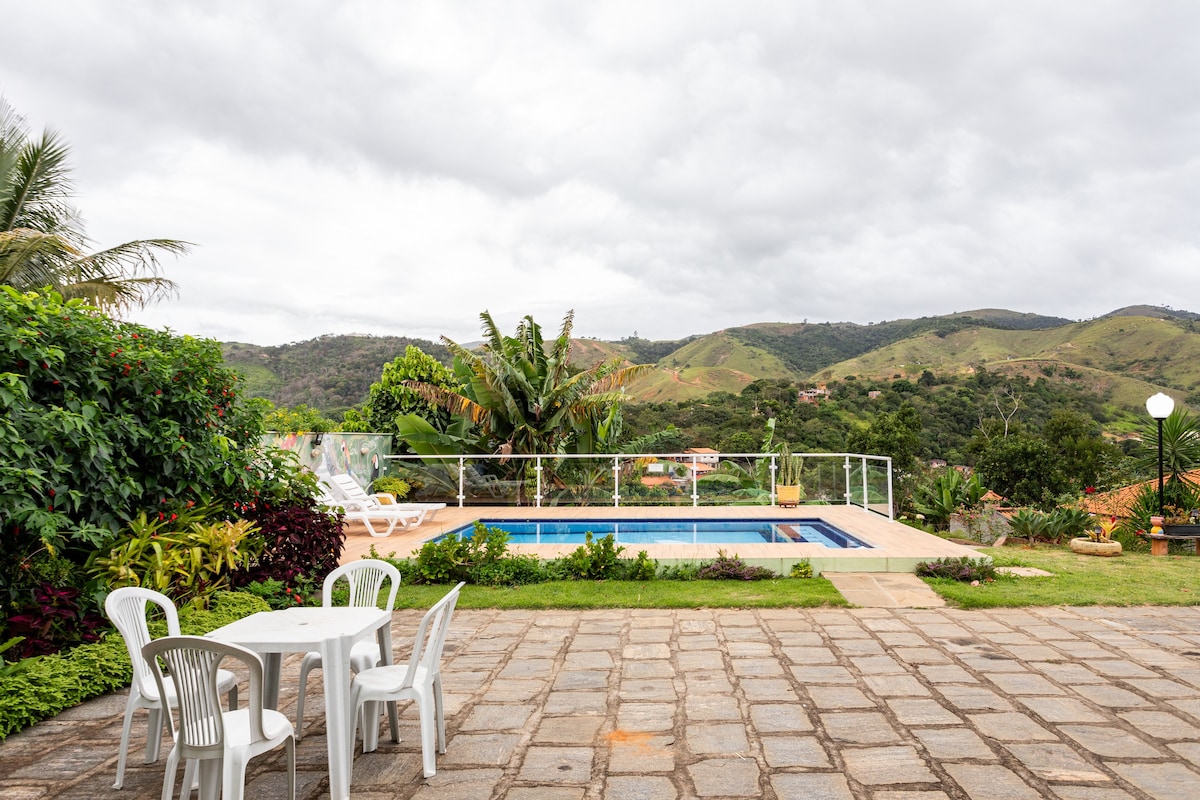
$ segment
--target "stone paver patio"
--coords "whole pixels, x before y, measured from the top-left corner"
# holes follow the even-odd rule
[[[434,779],[422,779],[413,709],[403,709],[400,745],[382,736],[379,752],[356,757],[351,796],[364,799],[537,800],[720,798],[792,798],[901,800],[1057,798],[1061,800],[1190,799],[1200,796],[1200,608],[1059,608],[976,611],[946,609],[863,608],[802,610],[642,610],[519,612],[462,609],[456,614],[444,664],[449,743]],[[124,790],[111,790],[124,697],[112,694],[35,726],[0,743],[0,796],[8,800],[51,798],[156,798],[164,764],[141,765],[142,741],[135,740]],[[298,745],[300,799],[328,797],[320,697],[312,696],[306,738]],[[283,757],[272,754],[251,764],[249,798],[271,800],[284,796]],[[396,612],[394,640],[402,657],[420,612]],[[295,657],[285,663],[285,684],[298,670]],[[281,698],[284,711],[293,711],[294,687]],[[314,674],[308,691],[320,695],[320,677]],[[134,730],[145,732],[144,714]]]

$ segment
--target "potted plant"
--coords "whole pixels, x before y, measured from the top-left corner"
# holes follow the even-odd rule
[[[1116,517],[1110,517],[1106,519],[1101,519],[1097,527],[1084,530],[1087,536],[1070,539],[1069,547],[1074,552],[1082,554],[1105,556],[1113,556],[1120,555],[1122,551],[1122,546],[1120,542],[1112,540],[1112,534],[1118,524]]]
[[[801,482],[801,475],[803,467],[803,461],[801,457],[792,455],[789,444],[785,442],[780,445],[778,452],[778,469],[776,477],[776,488],[777,504],[782,507],[796,507],[804,497],[804,492]]]
[[[1173,505],[1164,506],[1164,518],[1162,522],[1163,532],[1168,535],[1200,535],[1200,509],[1185,510]]]

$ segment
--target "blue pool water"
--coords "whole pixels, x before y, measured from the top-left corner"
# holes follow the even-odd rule
[[[846,532],[820,519],[770,520],[752,519],[722,520],[490,520],[480,520],[486,527],[496,527],[508,532],[510,544],[584,544],[588,531],[598,538],[612,533],[618,545],[672,544],[812,543],[839,549],[872,547]],[[474,526],[468,525],[451,532],[461,537],[470,537]]]

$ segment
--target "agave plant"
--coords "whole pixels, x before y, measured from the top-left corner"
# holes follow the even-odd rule
[[[1070,539],[1087,532],[1090,537],[1093,525],[1093,519],[1090,513],[1077,508],[1061,507],[1046,515],[1046,534],[1057,543],[1065,538]]]
[[[1018,511],[1008,519],[1013,531],[1016,535],[1028,538],[1031,547],[1034,543],[1037,537],[1046,533],[1048,525],[1048,515],[1037,510],[1025,508]]]

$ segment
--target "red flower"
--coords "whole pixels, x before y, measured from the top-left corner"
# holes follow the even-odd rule
[[[1096,493],[1096,488],[1093,486],[1087,486],[1084,490],[1085,494],[1092,494]]]

